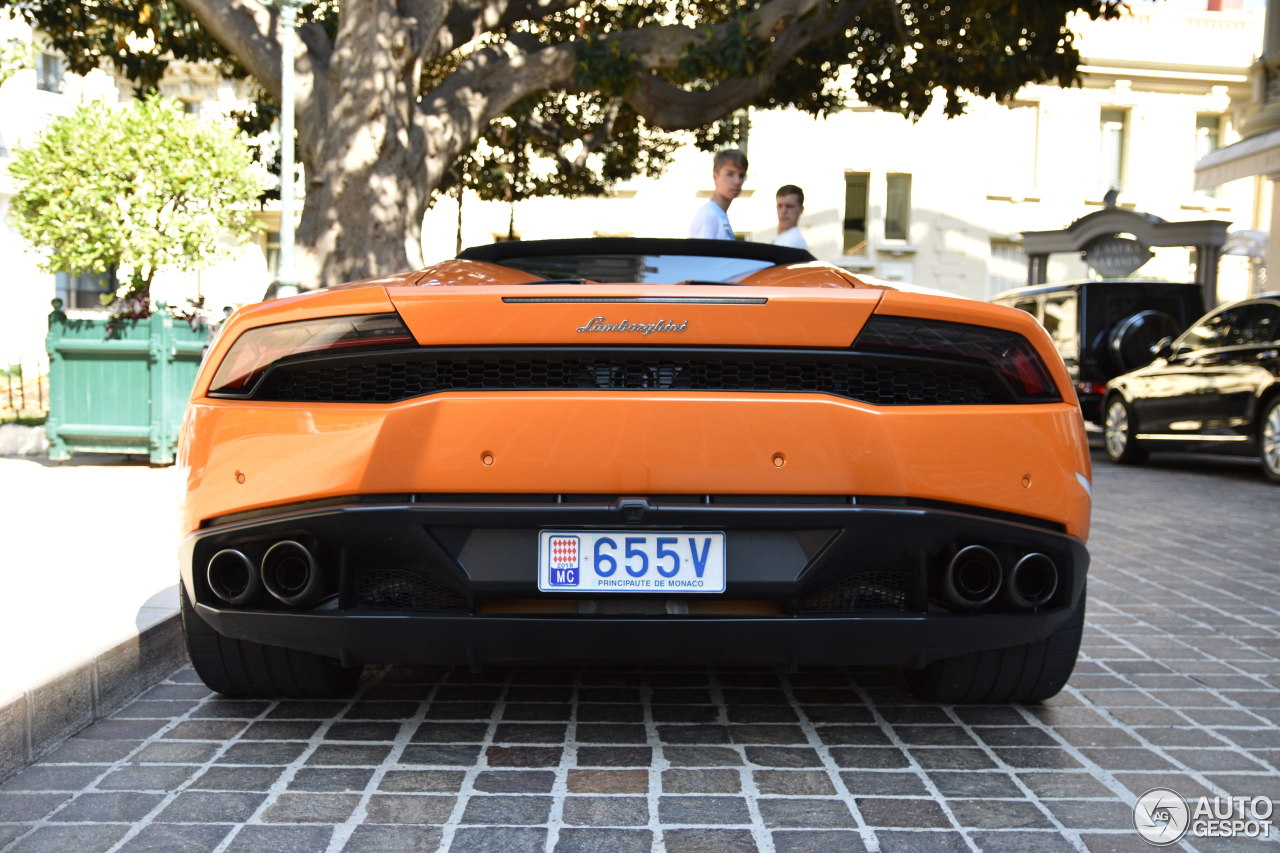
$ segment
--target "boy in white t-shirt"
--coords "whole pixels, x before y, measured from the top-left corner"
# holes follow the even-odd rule
[[[689,231],[689,238],[735,240],[727,214],[728,207],[740,193],[746,176],[748,163],[745,155],[737,149],[727,149],[716,153],[713,162],[713,177],[715,188],[711,199],[695,213]]]
[[[803,210],[804,195],[802,189],[791,183],[779,188],[776,194],[776,208],[778,220],[777,234],[771,243],[808,250],[808,246],[798,227],[798,222]]]

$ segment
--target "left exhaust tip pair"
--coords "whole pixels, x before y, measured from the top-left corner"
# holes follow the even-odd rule
[[[234,606],[242,606],[256,599],[263,589],[273,597],[287,606],[298,609],[306,608],[316,603],[323,595],[323,575],[314,554],[305,546],[295,540],[282,540],[271,545],[263,556],[259,567],[245,553],[237,549],[225,549],[214,554],[207,564],[206,578],[211,591],[220,599]]]

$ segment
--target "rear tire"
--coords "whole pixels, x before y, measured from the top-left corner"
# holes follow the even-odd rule
[[[1275,396],[1264,404],[1259,424],[1258,443],[1260,459],[1264,473],[1268,479],[1274,483],[1280,483],[1280,396]]]
[[[1112,394],[1104,403],[1104,419],[1103,423],[1104,447],[1108,457],[1112,462],[1123,464],[1139,464],[1146,459],[1147,453],[1138,443],[1135,433],[1131,407],[1117,394]]]
[[[1066,623],[1043,641],[1001,649],[979,652],[934,662],[919,670],[905,672],[910,689],[918,698],[931,702],[951,704],[970,703],[1035,703],[1056,695],[1065,685],[1073,670],[1079,652],[1085,612],[1085,599],[1083,595],[1074,613]]]
[[[218,633],[198,615],[183,588],[180,593],[182,623],[190,660],[197,674],[210,689],[227,696],[270,698],[331,698],[349,695],[354,689],[361,673],[361,667],[343,667],[335,660],[306,652],[229,638]]]

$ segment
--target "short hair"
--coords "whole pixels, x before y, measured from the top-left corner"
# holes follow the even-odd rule
[[[792,184],[787,184],[779,188],[774,197],[779,198],[785,195],[795,195],[799,197],[801,207],[803,207],[804,201],[804,191],[799,187]]]
[[[729,163],[739,166],[745,173],[748,169],[748,161],[746,155],[741,151],[737,149],[727,149],[719,151],[715,154],[713,162],[713,174],[718,173],[722,166]]]

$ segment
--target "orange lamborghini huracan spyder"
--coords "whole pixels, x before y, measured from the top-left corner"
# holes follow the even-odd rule
[[[490,664],[583,661],[900,666],[920,697],[942,702],[1028,702],[1055,695],[1074,669],[1084,618],[1091,474],[1082,418],[1066,372],[1044,330],[1024,311],[867,283],[798,249],[736,242],[610,238],[506,243],[476,248],[427,269],[246,307],[225,323],[196,381],[183,429],[182,608],[191,661],[209,687],[230,695],[321,696],[351,691],[364,663]]]

